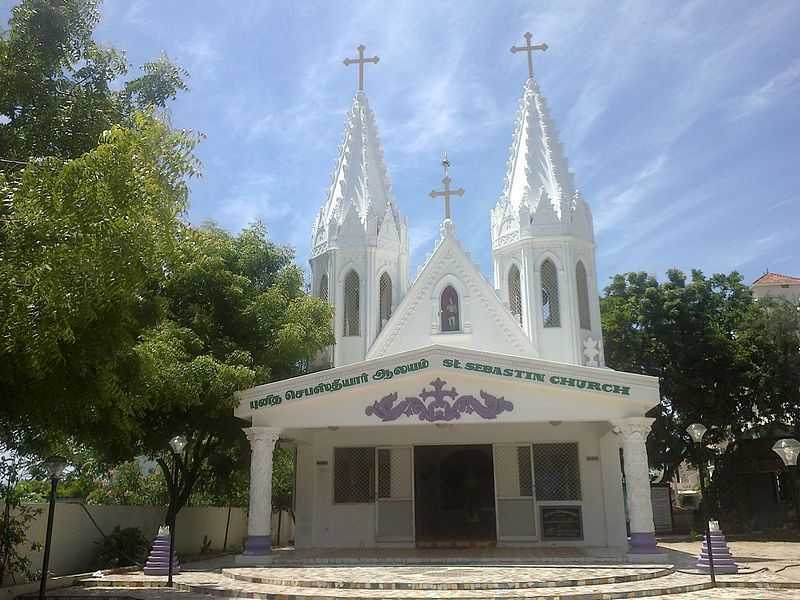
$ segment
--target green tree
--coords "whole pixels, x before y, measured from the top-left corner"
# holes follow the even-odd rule
[[[164,114],[156,111],[184,87],[183,72],[163,57],[142,67],[142,76],[125,82],[118,81],[129,69],[122,52],[95,43],[90,36],[100,16],[95,0],[26,0],[13,9],[8,29],[0,34],[0,432],[23,432],[20,442],[37,452],[47,452],[47,446],[107,422],[110,405],[126,401],[119,388],[119,361],[134,344],[142,330],[158,320],[160,309],[156,291],[184,228],[180,219],[188,200],[187,180],[200,168],[192,153],[198,135],[173,130]]]
[[[35,578],[30,559],[25,553],[25,549],[37,550],[41,548],[41,543],[27,539],[30,524],[41,511],[22,505],[24,499],[16,488],[21,476],[30,464],[29,457],[20,456],[16,451],[16,447],[7,445],[0,440],[0,500],[2,501],[0,519],[0,586],[2,586],[8,577],[22,576],[26,581]]]
[[[95,147],[101,134],[116,124],[130,125],[136,108],[151,106],[162,107],[186,86],[183,80],[187,74],[163,56],[141,67],[142,76],[120,83],[118,79],[127,74],[129,67],[122,51],[96,43],[91,37],[100,17],[97,0],[26,0],[13,8],[8,30],[3,31],[0,37],[0,116],[0,157],[8,161],[0,165],[0,170],[13,168],[17,161],[24,163],[31,157],[55,156],[64,159],[75,158]]]
[[[780,376],[791,369],[788,359],[792,338],[797,349],[797,328],[793,337],[786,333],[785,324],[767,314],[765,305],[753,301],[751,292],[738,273],[717,274],[707,277],[695,269],[689,279],[679,270],[670,270],[661,284],[652,276],[641,272],[615,276],[601,300],[606,361],[612,368],[659,377],[661,402],[649,415],[655,417],[654,432],[648,440],[651,465],[663,470],[668,478],[687,455],[688,447],[685,426],[697,420],[709,427],[709,441],[719,441],[754,423],[764,414],[772,418],[783,418],[797,396],[797,379],[788,379],[788,385],[780,384]]]
[[[247,424],[232,415],[238,403],[235,392],[244,388],[304,373],[308,359],[332,343],[332,309],[325,303],[306,294],[301,270],[292,263],[292,250],[269,242],[264,224],[256,222],[235,236],[211,223],[186,232],[159,292],[167,316],[144,333],[125,363],[127,374],[125,389],[131,414],[120,414],[121,430],[101,441],[109,460],[144,455],[156,458],[168,482],[174,475],[169,457],[163,453],[171,436],[183,432],[190,442],[179,464],[177,510],[188,502],[203,471],[230,482],[227,491],[218,486],[216,492],[229,494],[230,502],[239,497],[249,465],[249,449],[241,428]]]
[[[197,165],[190,153],[195,141],[190,134],[173,131],[162,117],[139,112],[132,127],[113,126],[95,149],[67,162],[53,157],[30,163],[17,177],[0,179],[0,192],[8,209],[0,215],[0,420],[7,429],[16,428],[37,436],[45,430],[53,435],[80,435],[87,430],[115,429],[108,421],[125,410],[126,402],[119,386],[118,362],[137,339],[142,327],[158,318],[157,282],[164,280],[164,268],[171,260],[184,226],[178,217],[187,204],[186,177],[196,173]]]

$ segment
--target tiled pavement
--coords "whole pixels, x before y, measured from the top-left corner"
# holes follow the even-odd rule
[[[660,566],[634,567],[629,565],[615,568],[606,566],[564,567],[355,567],[292,569],[283,568],[232,569],[221,572],[185,572],[175,577],[177,592],[157,587],[165,584],[165,577],[146,577],[139,573],[116,575],[85,583],[90,588],[82,590],[72,588],[54,593],[59,597],[74,599],[78,596],[128,598],[139,600],[161,600],[217,597],[224,598],[236,597],[284,600],[353,600],[400,599],[497,600],[542,598],[586,600],[641,597],[706,598],[800,598],[800,584],[771,573],[718,576],[719,585],[744,587],[710,590],[707,576],[673,572]],[[235,577],[255,580],[243,581]],[[313,584],[320,581],[324,587]]]
[[[176,588],[166,589],[166,577],[148,577],[139,572],[122,573],[84,581],[84,586],[54,590],[48,596],[53,600],[208,600],[237,597],[270,600],[370,600],[383,599],[456,600],[561,599],[590,600],[645,597],[691,600],[800,599],[800,581],[789,579],[797,576],[796,569],[773,572],[785,564],[796,563],[794,545],[774,548],[770,545],[742,548],[742,558],[748,559],[742,574],[718,576],[718,588],[711,590],[708,576],[690,572],[694,560],[689,549],[669,549],[671,564],[636,565],[623,562],[601,549],[552,548],[532,553],[532,549],[455,551],[451,556],[445,549],[430,553],[413,550],[394,550],[381,553],[374,550],[314,552],[313,562],[301,552],[276,553],[276,565],[264,568],[235,568],[231,556],[185,565],[183,572],[175,577]],[[429,564],[437,557],[440,564]]]

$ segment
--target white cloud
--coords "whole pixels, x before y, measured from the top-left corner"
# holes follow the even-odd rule
[[[743,119],[767,108],[773,104],[782,100],[789,95],[797,92],[800,88],[800,58],[757,88],[744,95],[735,99],[730,115],[731,120]]]
[[[286,217],[291,211],[291,205],[283,199],[275,198],[276,180],[273,175],[265,173],[250,173],[239,177],[232,186],[229,193],[220,201],[217,210],[221,224],[230,229],[236,231],[257,219],[262,219],[268,222]]]

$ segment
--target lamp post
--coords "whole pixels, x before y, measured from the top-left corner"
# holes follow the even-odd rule
[[[57,456],[51,456],[42,463],[42,466],[49,476],[51,483],[49,502],[48,518],[46,532],[41,579],[39,594],[39,600],[44,600],[46,591],[47,576],[49,564],[56,495],[57,482],[67,465],[66,461],[63,457]]]
[[[788,473],[791,484],[791,490],[795,506],[795,518],[796,526],[800,529],[800,500],[798,496],[797,482],[792,467],[797,465],[798,457],[800,454],[800,442],[792,438],[786,438],[778,440],[773,446],[772,450],[779,455]]]
[[[709,571],[712,584],[715,584],[715,576],[713,558],[713,552],[708,515],[707,502],[704,479],[704,458],[701,453],[701,446],[702,440],[707,430],[705,426],[699,423],[694,423],[688,426],[686,430],[695,444],[698,466],[700,471],[699,475],[702,503],[702,514],[704,523],[709,564]]]
[[[183,450],[188,442],[185,436],[181,435],[177,435],[171,439],[169,443],[171,447],[173,456],[173,477],[171,485],[170,517],[171,515],[168,573],[168,587],[173,587],[173,582],[174,542],[175,538],[176,516],[176,507],[178,476],[178,465],[179,455]]]

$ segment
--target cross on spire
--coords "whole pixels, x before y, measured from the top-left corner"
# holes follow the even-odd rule
[[[442,196],[444,197],[445,211],[445,220],[450,220],[450,196],[455,195],[461,197],[464,193],[464,188],[459,188],[455,190],[450,190],[450,186],[451,180],[448,175],[448,171],[450,164],[446,153],[445,151],[444,158],[441,163],[444,170],[444,177],[442,181],[445,190],[441,191],[432,190],[429,194],[432,199]]]
[[[364,58],[365,45],[361,44],[356,48],[359,52],[359,58],[355,59],[347,58],[344,59],[343,63],[348,66],[352,64],[359,64],[359,91],[364,91],[364,63],[372,63],[377,64],[380,60],[378,56],[374,56],[369,58]]]
[[[514,53],[525,51],[527,54],[528,63],[529,79],[533,79],[533,70],[532,53],[536,50],[546,51],[548,48],[546,42],[535,46],[531,45],[532,33],[527,32],[523,35],[526,40],[526,45],[521,47],[516,46],[512,46],[511,52]]]

